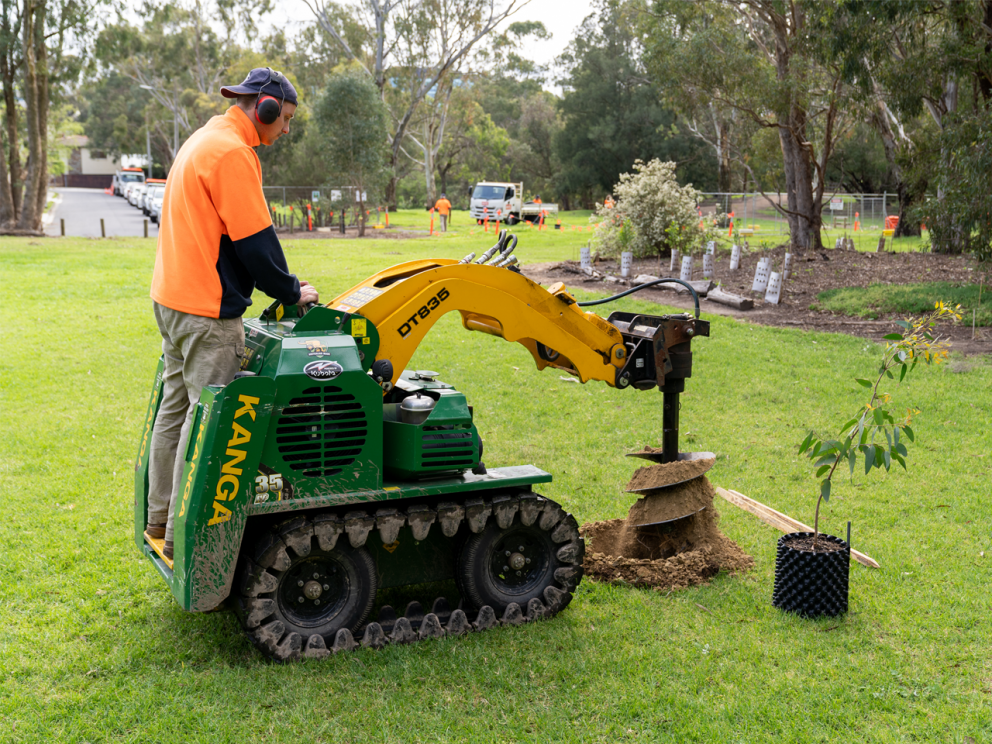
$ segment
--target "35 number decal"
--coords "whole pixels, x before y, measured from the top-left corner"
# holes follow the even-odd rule
[[[256,488],[256,494],[275,493],[281,492],[283,488],[283,480],[281,474],[276,473],[269,475],[261,475],[255,478]]]

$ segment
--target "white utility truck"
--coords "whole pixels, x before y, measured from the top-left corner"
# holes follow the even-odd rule
[[[546,223],[551,215],[557,215],[558,205],[523,201],[523,183],[482,181],[470,188],[470,216],[481,224],[487,219],[493,222],[505,222],[509,225],[513,225],[523,220],[538,222],[543,213]]]

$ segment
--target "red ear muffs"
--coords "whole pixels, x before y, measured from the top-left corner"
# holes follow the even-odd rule
[[[259,97],[256,103],[255,110],[255,116],[258,121],[265,125],[271,125],[277,120],[281,113],[282,107],[280,101],[271,96],[265,95]]]

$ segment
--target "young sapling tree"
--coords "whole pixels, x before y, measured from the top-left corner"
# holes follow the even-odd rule
[[[934,310],[920,317],[897,322],[904,332],[887,334],[881,364],[874,379],[855,378],[857,383],[868,391],[868,401],[841,428],[842,440],[822,440],[812,430],[799,446],[799,454],[807,456],[813,463],[817,478],[822,478],[815,510],[813,552],[816,552],[819,535],[819,516],[821,504],[829,501],[833,476],[841,462],[847,462],[852,477],[858,460],[862,458],[866,476],[875,468],[884,468],[888,471],[893,460],[906,469],[907,443],[916,440],[910,421],[917,410],[909,408],[898,422],[892,411],[892,395],[879,389],[884,381],[897,379],[901,383],[919,363],[937,364],[948,356],[949,344],[934,330],[942,320],[961,320],[960,306],[951,308],[938,301]]]

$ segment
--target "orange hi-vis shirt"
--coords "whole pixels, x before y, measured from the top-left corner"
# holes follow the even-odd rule
[[[251,303],[251,294],[256,286],[285,305],[299,302],[300,286],[295,276],[289,273],[263,193],[260,161],[252,148],[260,144],[258,134],[247,115],[234,105],[223,116],[215,116],[181,146],[166,183],[151,294],[153,301],[180,312],[212,318],[240,317]]]
[[[445,198],[441,198],[435,203],[435,208],[440,214],[445,216],[449,215],[452,207],[450,201]]]

